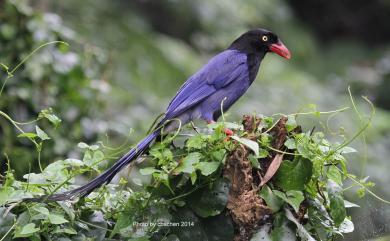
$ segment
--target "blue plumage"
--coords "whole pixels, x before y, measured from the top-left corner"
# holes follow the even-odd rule
[[[246,90],[250,84],[246,53],[245,54],[235,50],[225,50],[214,57],[196,73],[187,80],[179,90],[176,95],[170,103],[165,113],[165,117],[161,124],[167,120],[177,118],[184,124],[194,119],[203,119],[207,121],[214,121],[213,114],[219,111],[222,100],[226,97],[227,99],[224,107],[230,107]]]
[[[164,125],[164,132],[168,132],[177,128],[177,122],[167,122],[172,119],[179,119],[182,125],[187,123],[195,119],[202,119],[209,122],[215,121],[221,114],[221,106],[222,102],[224,112],[231,107],[247,90],[255,78],[257,74],[261,60],[268,51],[272,51],[286,58],[290,58],[290,54],[287,49],[280,41],[277,36],[266,30],[260,29],[256,29],[247,32],[235,40],[229,48],[210,59],[209,62],[193,75],[184,83],[170,103],[165,113],[165,116],[157,126],[156,130],[138,143],[137,147],[132,149],[115,163],[112,167],[85,185],[73,190],[64,193],[56,194],[47,197],[48,200],[64,200],[73,198],[77,196],[84,196],[90,193],[94,189],[105,183],[110,182],[115,175],[124,167],[146,151],[155,138],[161,134],[161,130]]]

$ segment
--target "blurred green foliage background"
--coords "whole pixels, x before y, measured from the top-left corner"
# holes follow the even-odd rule
[[[53,140],[44,149],[42,160],[49,163],[61,157],[79,155],[76,144],[81,141],[90,143],[101,139],[115,145],[129,138],[132,144],[143,136],[156,116],[162,113],[179,86],[214,54],[225,48],[238,36],[249,28],[262,27],[277,33],[293,54],[293,58],[289,62],[271,54],[263,61],[258,78],[248,92],[229,112],[228,120],[237,120],[242,114],[253,113],[270,115],[274,113],[291,113],[316,109],[324,111],[351,105],[347,93],[348,85],[356,97],[366,95],[376,104],[377,112],[372,125],[367,132],[365,141],[361,139],[352,143],[361,153],[350,157],[352,171],[362,177],[369,176],[377,185],[373,191],[390,200],[389,182],[390,129],[390,4],[385,1],[327,1],[257,0],[189,1],[167,0],[161,1],[143,0],[121,1],[85,0],[47,1],[0,0],[0,62],[10,68],[14,67],[35,48],[43,43],[56,40],[67,41],[70,45],[51,45],[40,51],[22,66],[7,83],[0,99],[0,109],[21,122],[34,119],[41,109],[51,107],[64,120],[58,130],[43,126]],[[345,240],[365,240],[390,234],[390,207],[366,195],[363,200],[353,200],[362,206],[351,214],[356,225],[355,232],[347,236]],[[7,166],[3,153],[7,153],[18,176],[31,170],[37,170],[37,157],[30,143],[16,136],[17,131],[4,119],[0,119],[0,156],[2,171]],[[330,121],[330,129],[343,126],[345,134],[349,137],[359,129],[360,121],[351,108],[345,113],[333,117]],[[312,118],[304,119],[307,127],[323,128],[318,122],[326,122],[326,118]],[[368,108],[360,98],[358,104],[362,111],[369,114]],[[6,70],[0,73],[1,85],[6,78]],[[35,126],[25,125],[26,132]]]

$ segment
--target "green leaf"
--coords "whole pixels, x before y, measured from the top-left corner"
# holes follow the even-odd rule
[[[0,190],[0,206],[1,206],[5,204],[9,201],[9,198],[14,191],[15,191],[14,188],[10,187],[2,187]]]
[[[4,69],[8,74],[9,71],[9,67],[5,65],[5,64],[0,62],[0,67]]]
[[[93,164],[95,164],[95,165],[99,163],[104,160],[105,157],[103,152],[99,150],[97,150],[93,152]]]
[[[118,213],[118,216],[114,227],[110,235],[110,239],[112,237],[116,234],[120,232],[120,230],[133,225],[133,221],[135,221],[134,213],[129,211],[125,209],[124,211]]]
[[[89,148],[90,150],[95,151],[99,149],[99,146],[95,144],[96,145],[90,145]]]
[[[260,150],[258,158],[267,158],[265,157],[269,156],[269,154],[268,150],[260,148]]]
[[[273,213],[279,211],[284,202],[276,195],[273,192],[267,185],[264,185],[260,191],[260,197],[264,199],[267,205],[268,206],[272,209]]]
[[[55,161],[47,166],[41,174],[36,174],[35,178],[38,182],[40,178],[39,175],[43,175],[45,179],[50,180],[55,183],[60,183],[68,179],[69,178],[68,174],[67,167],[63,161]]]
[[[23,137],[30,138],[34,138],[38,136],[36,133],[22,133],[20,134],[16,137],[21,137],[19,138]]]
[[[202,174],[202,175],[207,176],[215,172],[218,168],[220,164],[219,162],[198,162],[200,163],[196,164],[196,168],[200,170]]]
[[[350,233],[354,231],[354,225],[352,221],[347,218],[346,217],[342,223],[341,223],[339,228],[338,229],[339,232],[342,233]]]
[[[289,118],[288,119],[285,126],[286,126],[287,131],[290,132],[296,128],[297,126],[297,125],[296,121],[295,116],[291,115],[287,117]]]
[[[336,227],[339,227],[340,225],[344,220],[346,216],[346,211],[344,203],[343,195],[343,191],[341,187],[335,182],[329,179],[327,183],[327,189],[330,202],[330,214],[333,219],[334,223]]]
[[[8,210],[9,207],[0,207],[0,237],[4,237],[4,236],[11,228],[14,224],[17,216]],[[7,240],[6,238],[5,240]]]
[[[67,202],[58,202],[58,204],[64,211],[73,223],[73,221],[75,220],[76,214],[75,216],[75,211],[72,207],[74,206]]]
[[[4,187],[0,187],[0,206],[5,205],[3,204],[14,202],[18,202],[22,200],[24,198],[28,198],[32,197],[31,193],[24,191],[26,190],[20,189],[16,189],[12,187],[6,186]]]
[[[285,191],[294,190],[303,190],[305,184],[309,182],[312,174],[312,165],[311,161],[305,158],[300,157],[296,157],[293,161],[283,161],[280,166],[274,178],[276,182],[276,184],[280,187]]]
[[[294,136],[296,143],[296,149],[300,155],[301,154],[304,158],[311,159],[312,159],[315,157],[319,157],[318,152],[320,151],[318,147],[318,144],[314,143],[310,135],[306,133],[301,133]]]
[[[159,143],[152,147],[152,148],[149,153],[152,156],[156,159],[158,160],[158,165],[164,165],[169,162],[173,159],[173,155],[170,149],[163,144],[165,143]]]
[[[201,154],[197,152],[192,152],[194,153],[191,153],[182,160],[179,165],[175,170],[175,172],[179,173],[183,172],[184,173],[188,173],[190,174],[195,171],[195,169],[194,164],[198,163],[200,160],[202,155]]]
[[[197,179],[197,175],[195,171],[191,173],[190,176],[191,181],[192,185],[194,185]]]
[[[168,235],[169,236],[163,238],[161,241],[180,241],[180,240],[175,234],[172,234]]]
[[[294,208],[295,212],[297,212],[299,211],[299,207],[301,203],[304,199],[303,193],[301,191],[291,190],[284,193],[277,190],[273,190],[274,194],[282,199],[289,204]]]
[[[181,226],[173,226],[171,229],[173,234],[174,234],[178,237],[180,241],[208,240],[208,238],[200,222],[200,218],[199,218],[190,210],[186,208],[180,208],[179,210],[173,213],[173,218],[172,222],[174,223],[178,223],[185,222],[192,224],[188,226],[179,227]]]
[[[131,179],[134,184],[138,186],[143,186],[142,180],[138,178],[133,178]]]
[[[188,139],[186,143],[187,148],[191,150],[192,149],[200,149],[204,148],[207,144],[207,142],[205,140],[203,135],[198,134]]]
[[[262,225],[259,230],[256,230],[256,231],[252,236],[250,240],[251,241],[273,241],[273,240],[270,235],[271,228],[269,224],[265,225]]]
[[[328,178],[336,182],[337,184],[342,185],[342,177],[340,172],[338,168],[337,167],[332,165],[332,166],[329,167],[326,174]]]
[[[344,199],[344,204],[345,208],[360,207],[360,206],[356,204],[351,202]]]
[[[257,169],[261,169],[260,162],[259,164],[258,158],[257,158],[253,155],[250,154],[248,157],[248,158],[251,163],[252,167]]]
[[[232,241],[234,237],[234,229],[233,225],[232,220],[231,218],[227,217],[225,212],[222,212],[221,214],[203,219],[200,219],[203,228],[206,234],[208,239],[206,240],[211,241]]]
[[[70,167],[74,168],[75,167],[80,167],[84,165],[83,161],[79,160],[80,159],[69,158],[67,160],[66,158],[63,162]]]
[[[60,233],[68,234],[73,235],[77,234],[77,231],[75,229],[71,228],[61,228],[58,226],[54,229],[53,233],[57,234]]]
[[[267,146],[269,146],[271,143],[271,136],[267,133],[261,133],[260,137],[260,141],[262,145]]]
[[[230,137],[251,149],[254,153],[256,157],[259,157],[259,147],[258,143],[249,139],[241,137],[235,136],[234,135]]]
[[[37,125],[34,127],[36,128],[36,132],[38,136],[41,140],[47,140],[52,139]]]
[[[300,224],[296,218],[293,215],[290,210],[286,209],[285,208],[286,217],[291,221],[297,226],[297,233],[299,237],[300,237],[302,241],[316,241],[305,228],[302,224]]]
[[[296,241],[297,239],[295,232],[295,229],[289,224],[291,224],[282,213],[279,213],[274,215],[274,219],[273,224],[271,235],[272,241]]]
[[[286,140],[284,144],[287,148],[291,150],[296,149],[296,144],[295,139],[291,138],[290,138]]]
[[[357,151],[357,150],[351,147],[347,146],[345,147],[343,147],[340,151],[341,154],[356,153]]]
[[[213,216],[220,214],[225,208],[227,203],[230,184],[227,179],[218,179],[212,184],[211,190],[207,188],[204,188],[190,195],[190,198],[187,199],[191,208],[196,214],[202,217],[206,217]]]
[[[80,142],[80,144],[79,142],[77,146],[82,149],[88,149],[89,147],[89,145],[83,142]]]
[[[324,158],[320,157],[321,156],[317,156],[312,159],[311,160],[313,164],[312,172],[313,170],[312,178],[314,179],[318,179],[321,175],[323,171]]]
[[[38,228],[35,227],[35,223],[29,223],[25,225],[20,229],[17,229],[15,232],[14,238],[30,237],[31,236],[35,233],[39,231],[41,231],[40,230],[39,226]]]
[[[230,122],[222,122],[224,127],[229,129],[238,130],[243,130],[243,125],[241,124]]]
[[[95,211],[92,213],[87,217],[86,218],[84,214],[85,221],[93,225],[88,227],[88,230],[83,232],[86,236],[91,237],[90,239],[92,240],[101,241],[103,240],[107,233],[107,221],[104,219],[103,214],[101,211]],[[129,220],[131,215],[127,215],[127,219]]]
[[[272,118],[274,117],[263,117],[262,119],[266,125],[267,129],[271,127],[272,127],[274,119]]]
[[[40,112],[38,117],[40,118],[44,118],[48,119],[56,128],[61,123],[61,119],[59,118],[54,114],[53,115],[53,111],[50,107],[49,109],[45,109]]]
[[[156,172],[161,172],[161,171],[156,169],[152,167],[145,167],[147,168],[143,168],[138,171],[143,175],[150,175]]]
[[[170,184],[170,180],[167,173],[163,172],[155,172],[152,174],[155,179],[160,181],[172,192],[170,193],[174,193],[174,192],[171,187]]]
[[[85,152],[83,159],[83,163],[88,166],[96,170],[99,163],[103,161],[105,157],[103,152],[99,150],[93,151],[89,149]]]
[[[213,159],[214,160],[218,162],[224,161],[223,160],[225,156],[226,152],[226,150],[225,149],[221,149],[216,151],[215,151],[211,153],[211,155]]]
[[[133,238],[126,240],[129,241],[149,241],[151,240],[147,237],[145,236],[143,237]]]
[[[67,222],[69,221],[65,219],[62,215],[56,214],[51,213],[49,216],[49,222],[53,224],[62,224]]]
[[[44,207],[40,206],[36,207],[33,209],[40,213],[46,216],[50,216],[48,215],[50,214],[48,209]]]
[[[31,216],[28,210],[25,211],[21,213],[17,216],[17,220],[16,221],[18,225],[17,229],[20,231],[22,227],[28,224],[29,223],[30,223]]]
[[[269,151],[265,149],[260,148],[260,150],[258,158],[264,158],[268,156],[269,155]]]

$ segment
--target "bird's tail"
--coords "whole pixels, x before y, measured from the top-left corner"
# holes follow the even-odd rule
[[[82,197],[86,196],[90,193],[95,189],[106,183],[109,183],[117,173],[127,165],[145,152],[148,148],[151,142],[161,133],[157,130],[150,134],[137,144],[137,146],[131,150],[117,161],[113,166],[98,176],[88,183],[76,189],[65,192],[44,197],[39,200],[45,200],[56,201],[67,200],[72,199],[76,197]]]

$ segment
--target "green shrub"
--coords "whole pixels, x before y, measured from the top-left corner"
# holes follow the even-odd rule
[[[245,236],[277,240],[295,240],[298,236],[303,240],[331,240],[335,237],[353,231],[353,222],[347,215],[347,208],[359,207],[343,198],[343,184],[346,179],[351,179],[362,195],[373,184],[365,180],[356,180],[352,174],[348,173],[346,156],[355,150],[347,146],[353,140],[345,140],[341,143],[327,141],[323,132],[303,131],[295,120],[296,114],[280,118],[266,117],[258,118],[246,116],[242,125],[237,123],[221,122],[208,126],[214,130],[210,133],[197,133],[181,130],[154,144],[142,162],[132,165],[130,178],[121,178],[118,183],[104,186],[77,202],[64,201],[58,202],[27,202],[22,199],[65,191],[77,186],[75,177],[83,173],[98,173],[106,168],[105,160],[112,158],[112,149],[102,143],[91,145],[79,142],[78,147],[84,154],[83,159],[71,159],[59,160],[50,164],[40,173],[26,173],[22,181],[15,179],[11,168],[6,173],[0,191],[1,233],[6,240],[22,237],[32,240],[166,240],[232,240],[234,235],[243,236],[237,229],[252,224]],[[262,203],[256,210],[264,214],[256,224],[243,223],[233,206],[239,202],[234,192],[245,192]],[[44,131],[37,129],[36,133],[24,133],[21,137],[30,138],[38,144],[47,140]],[[227,139],[223,131],[226,126],[235,130],[235,135]],[[235,179],[231,174],[238,174],[247,172],[251,177],[249,182],[246,178]],[[51,113],[44,116],[49,119],[57,118]],[[235,164],[246,166],[238,170],[234,169]],[[238,187],[233,186],[244,179],[243,185]],[[281,156],[280,163],[276,164],[277,156]],[[116,151],[123,153],[123,146]]]
[[[60,129],[56,130],[49,129],[49,122],[41,122],[40,126],[48,132],[57,141],[45,143],[51,148],[45,148],[42,154],[44,160],[58,156],[62,156],[69,151],[75,141],[82,139],[91,141],[96,139],[97,132],[88,132],[82,125],[91,113],[95,113],[97,108],[103,105],[99,98],[101,94],[99,84],[105,81],[99,80],[100,68],[105,62],[105,55],[97,48],[93,46],[81,45],[80,39],[75,32],[64,26],[59,16],[51,13],[40,13],[31,9],[26,1],[14,1],[9,0],[0,2],[0,57],[1,69],[0,73],[1,85],[0,110],[20,121],[28,121],[36,117],[41,110],[50,107],[61,115],[65,121]],[[26,147],[31,147],[31,143],[22,140],[13,134],[13,127],[6,124],[4,119],[0,119],[0,144],[2,151],[7,153],[12,159],[17,159],[19,164],[14,167],[18,176],[31,170],[38,170],[37,166],[29,166],[28,160],[36,160],[37,156]],[[66,41],[72,43],[72,51],[67,45],[62,43],[50,44],[41,49],[30,56],[31,52],[39,46],[52,41]],[[35,129],[35,125],[26,123],[23,129],[31,131]],[[1,155],[0,161],[5,164],[5,159]],[[27,57],[29,61],[23,62]],[[4,172],[4,164],[1,168]]]

